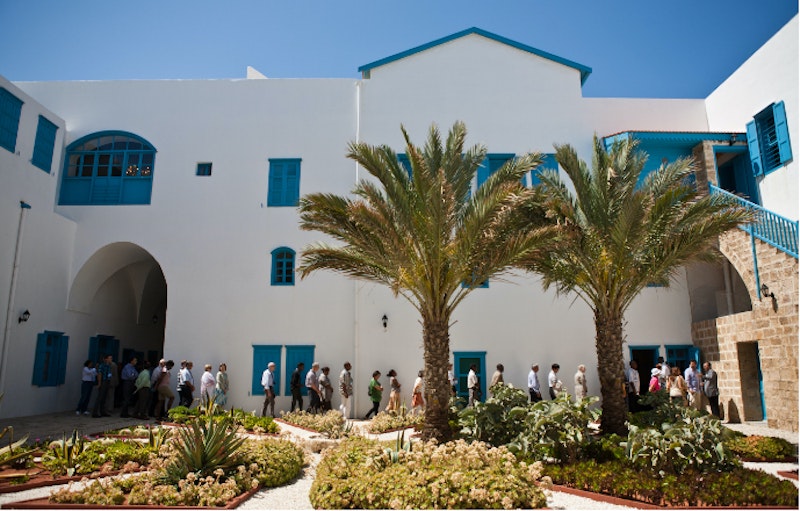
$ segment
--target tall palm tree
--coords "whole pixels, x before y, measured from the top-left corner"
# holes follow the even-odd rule
[[[301,229],[326,233],[340,244],[317,243],[304,249],[298,270],[303,278],[318,269],[328,269],[354,278],[383,284],[412,304],[421,316],[426,384],[426,408],[423,437],[444,440],[449,439],[448,408],[451,393],[447,373],[450,354],[449,329],[453,312],[472,290],[491,276],[505,272],[543,248],[553,230],[523,217],[524,209],[518,206],[532,198],[533,192],[520,184],[521,177],[541,162],[541,154],[530,154],[511,160],[493,174],[474,192],[470,189],[478,167],[486,157],[485,147],[474,146],[465,151],[466,127],[458,121],[450,131],[444,145],[436,125],[431,127],[424,147],[414,146],[401,126],[411,171],[399,163],[397,154],[390,147],[351,142],[347,156],[360,164],[373,179],[364,179],[356,184],[353,198],[321,193],[306,195],[300,201]]]
[[[668,285],[684,265],[695,260],[712,260],[720,255],[715,247],[719,235],[750,219],[750,214],[731,201],[718,195],[699,195],[690,179],[695,166],[691,159],[679,159],[643,177],[642,172],[648,155],[638,150],[636,141],[616,142],[608,153],[595,135],[591,170],[579,159],[574,149],[568,145],[556,145],[556,159],[571,181],[574,191],[551,169],[540,172],[539,204],[555,224],[559,225],[563,239],[542,257],[530,257],[521,267],[540,274],[545,290],[554,285],[559,294],[574,293],[593,309],[596,332],[596,348],[602,399],[602,432],[626,434],[627,409],[622,390],[624,370],[623,349],[623,321],[625,312],[635,297],[649,284]]]

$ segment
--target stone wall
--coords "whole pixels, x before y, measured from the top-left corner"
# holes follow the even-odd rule
[[[700,348],[703,361],[710,361],[719,374],[720,404],[730,421],[759,420],[762,416],[757,369],[759,360],[763,381],[767,420],[770,427],[798,431],[798,260],[760,241],[755,241],[760,282],[768,285],[773,297],[762,298],[756,286],[751,240],[747,233],[737,229],[720,237],[720,249],[740,275],[747,286],[753,306],[751,311],[694,323],[692,327],[693,343]]]

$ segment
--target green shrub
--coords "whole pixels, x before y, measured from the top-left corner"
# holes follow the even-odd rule
[[[781,438],[752,435],[752,436],[732,438],[724,442],[729,450],[744,461],[754,461],[758,462],[773,461],[783,461],[795,458],[797,455],[797,446]]]
[[[422,424],[424,420],[424,415],[415,415],[407,413],[397,414],[392,414],[384,412],[380,412],[371,420],[367,429],[370,433],[377,434],[383,433],[389,431],[414,427]]]
[[[236,420],[245,430],[260,433],[274,434],[278,433],[279,429],[278,425],[272,417],[260,417],[253,414],[247,414]]]
[[[200,415],[200,410],[196,408],[192,409],[184,406],[177,406],[168,410],[168,415],[170,422],[181,424],[185,424],[194,420]]]
[[[629,460],[637,467],[648,467],[660,473],[681,474],[689,468],[695,468],[703,472],[715,470],[728,470],[737,465],[737,461],[723,442],[723,427],[718,419],[708,414],[698,418],[686,419],[673,423],[664,423],[660,430],[652,428],[641,428],[630,424],[628,439],[626,443],[626,453]]]
[[[295,444],[289,441],[268,439],[270,440],[247,440],[242,447],[242,456],[250,465],[250,469],[253,470],[255,479],[264,487],[275,487],[283,485],[295,479],[299,474],[305,463],[303,451]]]
[[[669,397],[666,391],[659,391],[659,392],[647,393],[639,399],[638,404],[649,407],[652,409],[635,413],[629,415],[629,423],[640,428],[652,427],[658,429],[665,423],[673,423],[689,419],[694,419],[706,414],[690,407],[670,401]]]
[[[466,439],[486,442],[494,446],[506,445],[524,431],[525,427],[523,421],[519,419],[529,408],[528,397],[524,391],[508,386],[498,386],[494,388],[496,392],[484,402],[476,402],[474,406],[461,409],[458,413],[458,423],[460,427],[460,435]]]
[[[409,450],[399,450],[395,461],[379,442],[355,437],[346,440],[336,447],[326,451],[317,468],[317,476],[311,488],[310,499],[314,508],[335,509],[488,509],[539,508],[546,505],[546,498],[539,486],[541,468],[539,464],[530,465],[519,461],[505,448],[494,448],[482,442],[467,443],[462,440],[439,445],[432,443],[417,443]]]
[[[556,483],[576,488],[664,506],[781,506],[798,507],[798,493],[794,484],[758,470],[750,470],[738,467],[726,472],[701,472],[694,468],[687,469],[682,475],[670,474],[660,475],[649,470],[633,466],[625,460],[598,463],[593,460],[585,460],[568,465],[545,465],[544,472]]]
[[[342,438],[349,435],[350,430],[342,414],[337,411],[331,410],[324,414],[311,414],[303,411],[291,412],[289,413],[281,412],[281,417],[285,422],[321,433],[329,438]]]

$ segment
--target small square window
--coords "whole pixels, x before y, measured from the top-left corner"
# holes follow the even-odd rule
[[[207,162],[205,163],[198,163],[197,167],[196,176],[211,176],[212,170],[212,162]]]

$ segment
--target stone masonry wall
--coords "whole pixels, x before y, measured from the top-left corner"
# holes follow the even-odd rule
[[[703,361],[710,361],[719,374],[720,403],[730,421],[749,420],[760,417],[761,405],[753,382],[757,380],[754,374],[755,346],[757,342],[763,380],[766,411],[768,426],[794,431],[798,429],[798,260],[758,240],[755,241],[760,282],[768,285],[775,298],[763,298],[756,287],[751,240],[747,233],[737,229],[720,237],[720,249],[740,275],[747,286],[753,306],[751,311],[694,323],[692,327],[693,343],[701,349]]]

